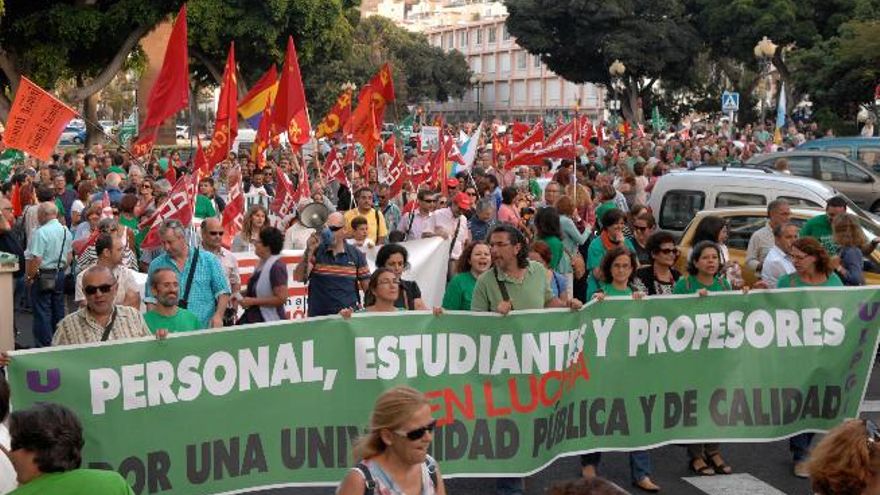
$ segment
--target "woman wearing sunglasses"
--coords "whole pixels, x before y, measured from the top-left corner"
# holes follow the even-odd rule
[[[847,421],[830,431],[817,445],[813,450],[807,465],[812,491],[818,495],[880,495],[880,439],[880,430],[872,420],[853,419]]]
[[[659,231],[650,235],[645,244],[645,248],[650,254],[652,263],[636,270],[635,277],[633,284],[637,290],[649,296],[672,294],[674,286],[681,275],[674,267],[680,253],[675,244],[675,239],[669,232]]]
[[[402,385],[386,391],[377,399],[370,420],[369,433],[358,439],[354,446],[354,458],[359,462],[344,478],[337,491],[337,495],[401,495],[406,494],[445,495],[446,491],[437,462],[426,453],[433,438],[436,421],[432,418],[430,404],[426,396],[417,390]],[[368,484],[374,488],[368,489]]]

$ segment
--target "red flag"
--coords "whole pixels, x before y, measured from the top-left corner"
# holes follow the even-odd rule
[[[192,221],[199,177],[197,173],[192,175],[181,177],[176,183],[169,195],[158,207],[154,213],[140,224],[141,230],[148,229],[148,233],[141,244],[141,248],[149,250],[157,248],[162,244],[158,231],[159,227],[165,220],[172,219],[178,220],[185,226],[189,226]]]
[[[286,130],[288,134],[288,141],[292,147],[301,146],[310,140],[310,126],[305,95],[295,47],[292,36],[289,35],[286,54],[272,114],[273,135],[281,134]]]
[[[311,193],[307,170],[303,163],[300,168],[300,179],[296,190],[294,194],[294,198],[296,202],[298,202],[306,198],[311,198]]]
[[[22,207],[20,193],[20,188],[19,183],[14,183],[10,193],[10,201],[12,205],[13,209],[14,216],[18,217],[22,215]]]
[[[345,90],[337,99],[335,103],[323,120],[318,125],[315,132],[315,138],[319,139],[323,137],[330,136],[340,132],[346,134],[350,133],[351,107],[351,102],[352,94],[351,90]]]
[[[588,150],[590,149],[592,145],[590,141],[594,134],[594,129],[592,124],[588,116],[584,115],[580,117],[580,130],[579,132],[581,144]]]
[[[177,173],[176,169],[173,164],[169,160],[168,166],[165,172],[164,176],[168,182],[174,184],[177,180]]]
[[[204,171],[207,176],[215,165],[227,158],[231,145],[235,141],[238,129],[236,68],[234,46],[234,41],[230,45],[224,73],[215,120],[215,128],[212,139],[206,154],[208,167]]]
[[[604,136],[605,130],[604,125],[604,121],[600,121],[600,124],[597,133],[596,133],[598,145],[601,146],[604,144]]]
[[[255,162],[258,168],[262,169],[265,164],[265,157],[264,152],[268,149],[271,138],[272,114],[273,101],[271,95],[266,101],[266,106],[264,110],[254,142],[251,147],[251,160]]]
[[[406,167],[400,153],[395,144],[395,138],[393,134],[385,143],[383,149],[386,153],[390,154],[392,158],[385,170],[384,183],[389,186],[389,193],[392,198],[397,196],[402,188],[406,173]]]
[[[528,132],[529,132],[529,128],[528,124],[515,121],[512,126],[512,131],[513,141],[518,142],[523,140]]]
[[[528,135],[523,138],[521,142],[515,142],[510,148],[511,154],[515,156],[522,152],[529,152],[541,147],[542,147],[545,138],[543,124],[540,120],[531,130]]]
[[[229,171],[228,180],[229,191],[227,204],[222,213],[221,222],[224,232],[221,244],[228,249],[231,245],[234,238],[241,230],[244,217],[245,204],[244,195],[241,182],[241,174],[240,165]]]
[[[197,149],[196,154],[194,160],[194,170],[199,173],[200,173],[202,177],[206,177],[210,175],[209,171],[211,168],[203,148],[201,144],[200,138],[197,137]]]
[[[506,168],[509,168],[521,165],[540,165],[544,159],[558,158],[562,159],[567,158],[572,158],[576,152],[576,148],[578,127],[573,120],[555,131],[542,147],[536,149],[531,152],[524,152],[514,157],[506,164]]]
[[[325,159],[324,166],[324,175],[330,180],[335,180],[341,184],[348,184],[348,179],[344,172],[343,161],[338,155],[336,148],[332,148]],[[349,146],[349,150],[353,148],[353,146]]]
[[[443,139],[446,150],[447,160],[455,162],[464,165],[466,164],[465,160],[460,150],[453,137],[446,134]]]
[[[138,138],[132,148],[132,155],[141,156],[149,152],[156,138],[159,127],[164,121],[188,105],[189,97],[189,71],[187,49],[187,36],[186,3],[181,8],[172,28],[161,69],[150,91],[147,103],[146,116]]]
[[[295,194],[293,185],[290,179],[287,175],[280,167],[276,167],[275,193],[275,197],[270,206],[270,211],[274,212],[279,219],[284,219],[295,210],[298,199]]]
[[[381,142],[380,133],[380,128],[383,121],[386,102],[394,100],[395,96],[390,65],[386,63],[360,92],[358,98],[358,104],[351,117],[351,129],[355,140],[363,145],[365,152],[365,167],[375,159],[375,151]]]
[[[76,112],[26,78],[21,77],[19,86],[7,120],[3,141],[6,147],[13,148],[26,152],[42,160],[49,160],[65,126],[76,114]]]

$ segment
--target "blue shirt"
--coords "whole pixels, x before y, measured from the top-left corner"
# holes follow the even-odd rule
[[[331,243],[322,243],[317,249],[315,255],[315,263],[309,275],[308,288],[309,293],[308,302],[308,316],[334,315],[344,308],[356,308],[359,302],[358,281],[369,279],[370,273],[364,254],[352,245],[345,244],[343,251],[337,254],[333,252]]]
[[[35,231],[28,250],[27,256],[28,260],[37,257],[41,258],[40,269],[48,270],[66,267],[67,256],[70,254],[72,246],[73,236],[57,219],[53,219],[41,226]],[[61,259],[61,267],[59,267],[59,254]]]
[[[118,204],[121,200],[123,195],[122,191],[117,188],[112,188],[108,187],[106,190],[111,204]],[[97,202],[99,205],[103,200],[104,192],[99,192],[92,195],[92,202]]]
[[[187,300],[187,308],[198,317],[205,329],[210,327],[210,321],[216,310],[216,301],[218,296],[231,293],[229,282],[219,261],[215,255],[201,248]],[[186,283],[190,271],[195,250],[191,248],[188,253],[187,260],[182,271],[178,267],[177,263],[166,253],[161,254],[150,263],[145,289],[145,302],[155,303],[155,298],[151,294],[152,275],[158,268],[170,268],[177,274],[180,287],[179,296],[181,300],[185,297]]]

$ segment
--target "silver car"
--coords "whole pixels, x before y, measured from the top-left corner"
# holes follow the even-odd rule
[[[797,150],[793,151],[757,155],[751,158],[746,162],[747,166],[755,166],[773,168],[776,161],[782,157],[788,160],[790,170],[792,175],[812,178],[823,182],[843,193],[862,208],[867,209],[873,213],[880,213],[880,176],[870,169],[842,155],[831,152]]]

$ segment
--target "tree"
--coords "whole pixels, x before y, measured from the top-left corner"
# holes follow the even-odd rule
[[[374,16],[362,20],[354,30],[352,48],[348,56],[318,67],[316,72],[304,75],[308,81],[306,86],[308,90],[311,83],[318,97],[310,101],[311,107],[320,109],[321,114],[330,106],[340,92],[341,83],[349,81],[361,84],[366,83],[387,60],[392,65],[396,96],[395,107],[391,110],[399,115],[406,104],[414,104],[425,100],[444,101],[451,97],[462,97],[469,84],[471,72],[463,55],[456,51],[446,53],[440,48],[431,46],[424,35],[410,32],[397,26],[390,19]]]
[[[8,97],[15,94],[21,75],[26,75],[42,87],[53,88],[61,80],[74,80],[77,84],[64,96],[72,105],[80,104],[106,86],[120,70],[143,36],[180,7],[184,0],[117,0],[113,1],[81,0],[62,2],[42,0],[15,3],[5,10],[0,37],[0,120],[7,117],[11,101]]]
[[[874,108],[874,90],[880,79],[880,20],[866,21],[850,21],[840,26],[838,35],[817,44],[810,49],[796,52],[791,60],[793,78],[797,85],[809,93],[818,116],[823,116],[823,126],[838,127],[844,122],[855,122],[857,113],[863,104]],[[875,115],[879,109],[873,108]]]
[[[668,89],[686,86],[692,75],[693,61],[701,49],[701,42],[680,0],[505,0],[508,11],[507,27],[519,44],[533,54],[537,54],[550,69],[568,80],[577,83],[588,82],[610,86],[612,81],[608,69],[614,60],[619,60],[626,66],[622,103],[623,116],[632,121],[641,121],[638,109],[641,98],[648,98],[660,78]]]

